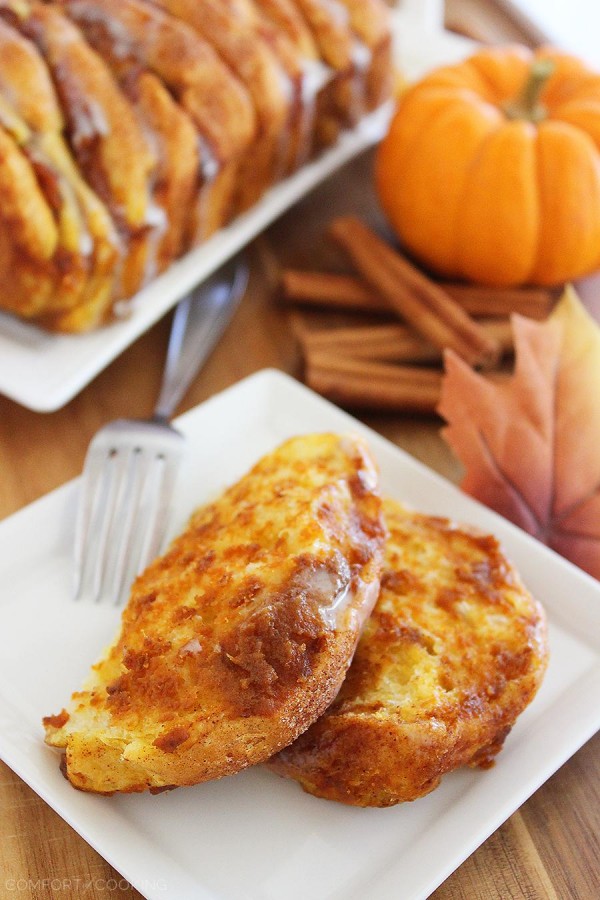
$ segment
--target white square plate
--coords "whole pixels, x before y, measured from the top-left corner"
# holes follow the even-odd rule
[[[37,412],[50,412],[63,406],[81,391],[87,384],[172,307],[195,285],[200,283],[302,197],[351,159],[381,139],[386,129],[391,110],[389,104],[363,120],[356,129],[343,135],[335,146],[273,188],[250,210],[213,236],[210,240],[175,263],[163,274],[154,280],[132,300],[130,317],[87,334],[79,335],[50,334],[0,311],[0,393]],[[462,58],[471,48],[471,42],[442,32],[432,32],[419,27],[419,16],[396,11],[394,21],[396,54],[403,71],[411,79],[419,77],[432,67]]]
[[[110,607],[70,601],[71,562],[77,482],[72,482],[0,523],[0,610],[3,646],[0,662],[0,756],[69,823],[148,898],[232,900],[363,900],[425,898],[600,727],[600,584],[335,407],[281,373],[264,370],[182,416],[178,424],[189,438],[189,450],[176,501],[173,529],[179,529],[193,509],[242,475],[259,457],[293,434],[316,431],[359,432],[366,436],[379,462],[384,491],[419,509],[476,524],[498,535],[533,593],[545,603],[550,623],[551,662],[541,691],[516,724],[495,767],[487,772],[464,770],[446,776],[440,788],[421,800],[389,809],[354,809],[308,796],[296,785],[258,767],[216,782],[164,794],[101,797],[79,793],[60,774],[56,752],[43,745],[41,716],[58,711],[117,629],[117,612]]]

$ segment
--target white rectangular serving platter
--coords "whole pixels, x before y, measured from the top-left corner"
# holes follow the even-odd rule
[[[53,335],[4,313],[0,313],[0,393],[37,412],[51,412],[65,405],[122,352],[158,320],[195,285],[201,282],[302,197],[351,159],[380,140],[388,124],[391,108],[389,104],[362,121],[356,129],[343,135],[335,146],[273,188],[249,211],[221,230],[204,244],[175,263],[163,274],[154,280],[132,300],[130,316],[89,334],[79,335]],[[405,12],[395,11],[394,18],[396,56],[407,78],[417,78],[436,65],[457,60],[466,55],[472,46],[468,41],[419,25],[419,17],[409,3]]]
[[[165,794],[100,797],[76,792],[59,772],[57,753],[43,744],[41,716],[59,711],[117,629],[118,614],[114,607],[71,602],[71,560],[78,481],[68,484],[0,523],[0,626],[4,637],[0,662],[0,756],[87,841],[150,900],[306,900],[414,900],[426,897],[600,727],[600,584],[346,414],[285,375],[268,370],[252,376],[181,417],[177,424],[189,438],[189,450],[179,484],[171,532],[178,531],[194,508],[240,477],[261,456],[292,435],[317,431],[358,432],[366,437],[380,464],[383,491],[421,510],[472,523],[496,534],[549,615],[550,665],[540,692],[512,730],[494,768],[488,771],[461,770],[445,777],[440,788],[421,800],[388,809],[356,809],[307,796],[298,786],[258,767],[230,778]]]

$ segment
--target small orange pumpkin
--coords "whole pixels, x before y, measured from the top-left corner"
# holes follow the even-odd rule
[[[600,268],[600,77],[575,58],[546,48],[534,54],[524,47],[486,48],[463,63],[438,69],[404,93],[376,161],[376,184],[384,210],[405,247],[431,269],[443,275],[492,285],[559,284]]]

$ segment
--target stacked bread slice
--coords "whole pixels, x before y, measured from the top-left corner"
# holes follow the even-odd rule
[[[93,328],[111,319],[117,301],[129,298],[174,260],[256,202],[272,184],[295,169],[390,96],[391,82],[389,11],[383,0],[59,0],[46,3],[29,0],[0,0],[0,255],[0,306],[52,330],[78,332]]]
[[[45,719],[47,743],[65,751],[64,770],[74,787],[99,793],[134,792],[197,783],[233,773],[266,759],[292,741],[323,712],[336,695],[355,650],[361,630],[377,598],[385,535],[376,467],[364,441],[351,435],[317,434],[292,438],[261,459],[243,478],[195,515],[164,556],[154,562],[135,582],[119,636],[93,668],[83,690],[74,694],[68,709]]]

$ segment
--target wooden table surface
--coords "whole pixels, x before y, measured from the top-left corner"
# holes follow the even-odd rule
[[[596,735],[494,834],[434,893],[435,900],[488,900],[514,898],[537,900],[600,898],[600,735]],[[319,240],[325,223],[336,213],[355,212],[376,223],[378,214],[370,184],[371,158],[367,153],[299,204],[252,245],[252,270],[250,287],[235,320],[181,405],[181,412],[258,369],[271,366],[299,376],[300,363],[287,312],[277,305],[274,288],[281,263],[307,267],[328,265],[330,252]],[[79,473],[89,440],[98,427],[117,416],[148,416],[156,396],[169,325],[169,316],[144,335],[64,409],[49,415],[35,414],[0,396],[0,519],[8,515]],[[0,898],[48,898],[84,896],[90,900],[111,896],[141,896],[9,769],[0,763]],[[439,435],[439,420],[364,414],[363,421],[447,477],[457,481],[459,469]],[[459,28],[466,23],[480,38],[496,42],[525,37],[490,0],[448,0],[446,21]]]

